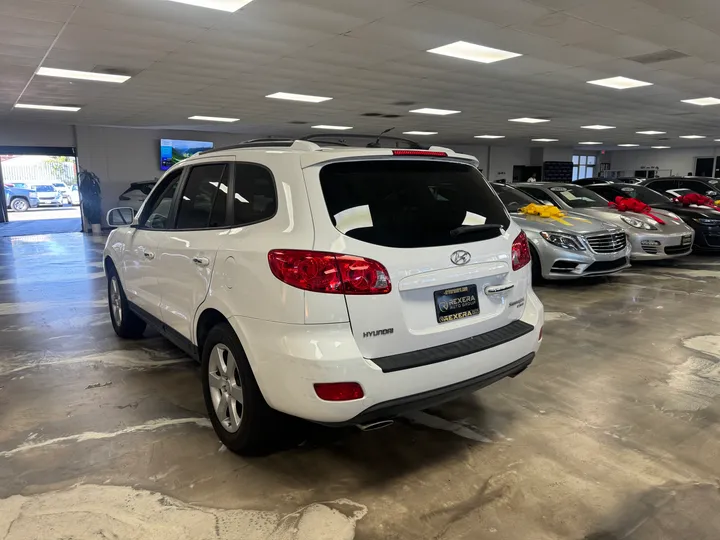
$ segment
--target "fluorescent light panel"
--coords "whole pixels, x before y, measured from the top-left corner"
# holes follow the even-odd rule
[[[482,135],[478,136],[474,136],[474,138],[481,139],[500,139],[505,138],[505,136],[499,135]]]
[[[712,97],[708,97],[704,98],[701,98],[685,100],[680,100],[684,103],[686,103],[701,106],[707,106],[716,105],[720,104],[720,99]]]
[[[462,111],[440,109],[432,108],[422,108],[418,109],[412,110],[408,112],[420,114],[437,115],[442,116],[456,114],[460,113]]]
[[[335,130],[350,130],[354,128],[350,126],[345,126],[325,125],[316,125],[311,127],[314,129]]]
[[[615,129],[615,126],[599,125],[589,125],[585,126],[581,126],[581,128],[585,129],[600,130]]]
[[[187,119],[201,121],[215,122],[228,123],[232,123],[240,120],[236,118],[216,117],[196,115],[197,116],[192,116]]]
[[[130,79],[130,76],[109,74],[90,72],[41,67],[37,70],[36,75],[63,78],[84,80],[113,83],[123,83]]]
[[[647,86],[651,86],[652,83],[637,80],[624,77],[614,77],[605,79],[590,81],[586,83],[621,90],[634,88]]]
[[[619,147],[637,147],[640,145],[638,144],[618,144]]]
[[[544,138],[539,138],[537,139],[531,139],[533,143],[534,142],[558,142],[558,139]]]
[[[685,139],[702,139],[706,138],[705,136],[697,135],[688,135],[684,136],[680,136],[680,138]]]
[[[510,119],[507,121],[514,122],[523,123],[534,124],[548,122],[551,120],[537,118],[521,117],[523,118]]]
[[[653,146],[650,148],[655,149],[669,149],[672,147],[668,146]]]
[[[648,135],[655,135],[666,134],[666,132],[658,131],[638,131],[637,134]]]
[[[42,110],[53,111],[76,112],[80,110],[80,107],[60,106],[41,105],[27,104],[16,104],[13,108],[24,109],[29,109]]]
[[[251,2],[253,0],[167,0],[173,2],[185,4],[228,12],[235,12]]]
[[[314,103],[318,103],[330,100],[334,98],[328,97],[316,96],[299,94],[282,92],[278,92],[273,94],[267,95],[266,98],[267,98],[296,101]]]
[[[403,134],[407,135],[424,136],[437,135],[438,133],[439,132],[423,131],[409,131],[407,132],[403,132]]]
[[[600,145],[604,143],[602,142],[591,141],[588,141],[584,142],[580,142],[577,144],[582,145]]]
[[[463,41],[457,41],[457,42],[429,50],[426,52],[487,64],[522,56],[521,54],[511,52],[475,44]]]

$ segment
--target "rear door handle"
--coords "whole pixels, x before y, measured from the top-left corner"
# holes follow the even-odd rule
[[[204,257],[199,257],[197,256],[192,258],[192,260],[196,265],[205,267],[209,265],[210,262],[208,258]]]
[[[505,285],[493,286],[489,286],[485,287],[484,292],[489,295],[500,294],[508,291],[514,288],[514,284],[503,284]]]
[[[145,259],[152,260],[155,258],[155,254],[153,252],[145,251],[144,252]]]

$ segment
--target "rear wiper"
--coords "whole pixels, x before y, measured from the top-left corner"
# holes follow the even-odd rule
[[[480,225],[464,225],[456,228],[450,231],[450,235],[454,238],[465,234],[487,230],[498,229],[503,231],[503,226],[499,224],[484,224]]]

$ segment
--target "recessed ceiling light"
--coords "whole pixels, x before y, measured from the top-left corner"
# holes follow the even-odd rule
[[[655,135],[666,134],[666,132],[658,131],[638,131],[637,134],[648,135]]]
[[[42,67],[37,70],[36,75],[65,78],[114,83],[123,83],[131,78],[130,76],[79,71]]]
[[[266,98],[267,98],[305,102],[316,103],[327,101],[334,98],[329,97],[325,97],[308,95],[289,93],[283,92],[278,92],[273,94],[267,95]]]
[[[460,113],[462,111],[440,109],[430,108],[422,108],[418,109],[412,110],[408,112],[415,113],[433,115],[440,115],[440,116],[456,114]]]
[[[682,102],[695,105],[701,106],[705,106],[716,105],[720,104],[720,99],[712,97],[708,97],[704,98],[701,98],[685,100],[681,100]]]
[[[251,2],[253,0],[168,0],[174,2],[186,4],[229,12],[235,12]]]
[[[215,117],[209,116],[205,116],[195,115],[197,116],[192,116],[187,119],[201,121],[217,122],[226,123],[232,123],[240,120],[237,118]]]
[[[521,118],[510,119],[507,121],[514,122],[523,123],[534,124],[539,123],[548,122],[551,120],[547,119],[533,118],[526,117]]]
[[[492,48],[463,41],[459,41],[443,46],[428,50],[427,52],[483,63],[488,64],[517,57],[522,56],[521,54],[511,52]]]
[[[314,129],[336,130],[349,130],[354,128],[350,126],[323,125],[316,125],[314,126],[310,126]]]
[[[640,145],[638,144],[618,144],[619,147],[637,147]]]
[[[706,138],[705,136],[697,135],[688,135],[684,136],[680,136],[680,138],[687,139],[702,139]]]
[[[499,135],[482,135],[478,136],[474,136],[474,138],[481,139],[500,139],[505,138],[505,136]]]
[[[646,82],[624,77],[615,77],[604,79],[591,81],[587,81],[587,83],[611,88],[621,90],[634,88],[647,86],[651,86],[653,83]]]
[[[533,143],[534,142],[558,142],[558,139],[546,138],[538,138],[536,139],[531,139]]]
[[[581,126],[581,128],[585,129],[600,130],[615,129],[615,126],[599,125],[588,125],[584,126]]]
[[[438,133],[439,132],[421,131],[409,131],[407,132],[403,132],[403,134],[408,135],[424,136],[437,135]]]
[[[13,108],[24,109],[29,109],[44,110],[53,111],[76,112],[81,109],[80,107],[62,106],[38,105],[28,104],[15,104]]]
[[[653,146],[650,148],[655,149],[669,149],[672,147],[668,146]]]
[[[580,142],[577,144],[582,145],[600,145],[604,143],[602,142],[591,141],[588,141],[584,142]]]

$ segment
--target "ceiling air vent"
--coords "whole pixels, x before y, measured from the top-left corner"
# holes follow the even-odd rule
[[[628,57],[625,59],[646,65],[669,61],[689,57],[689,55],[671,49],[667,49],[651,53],[632,57]]]

